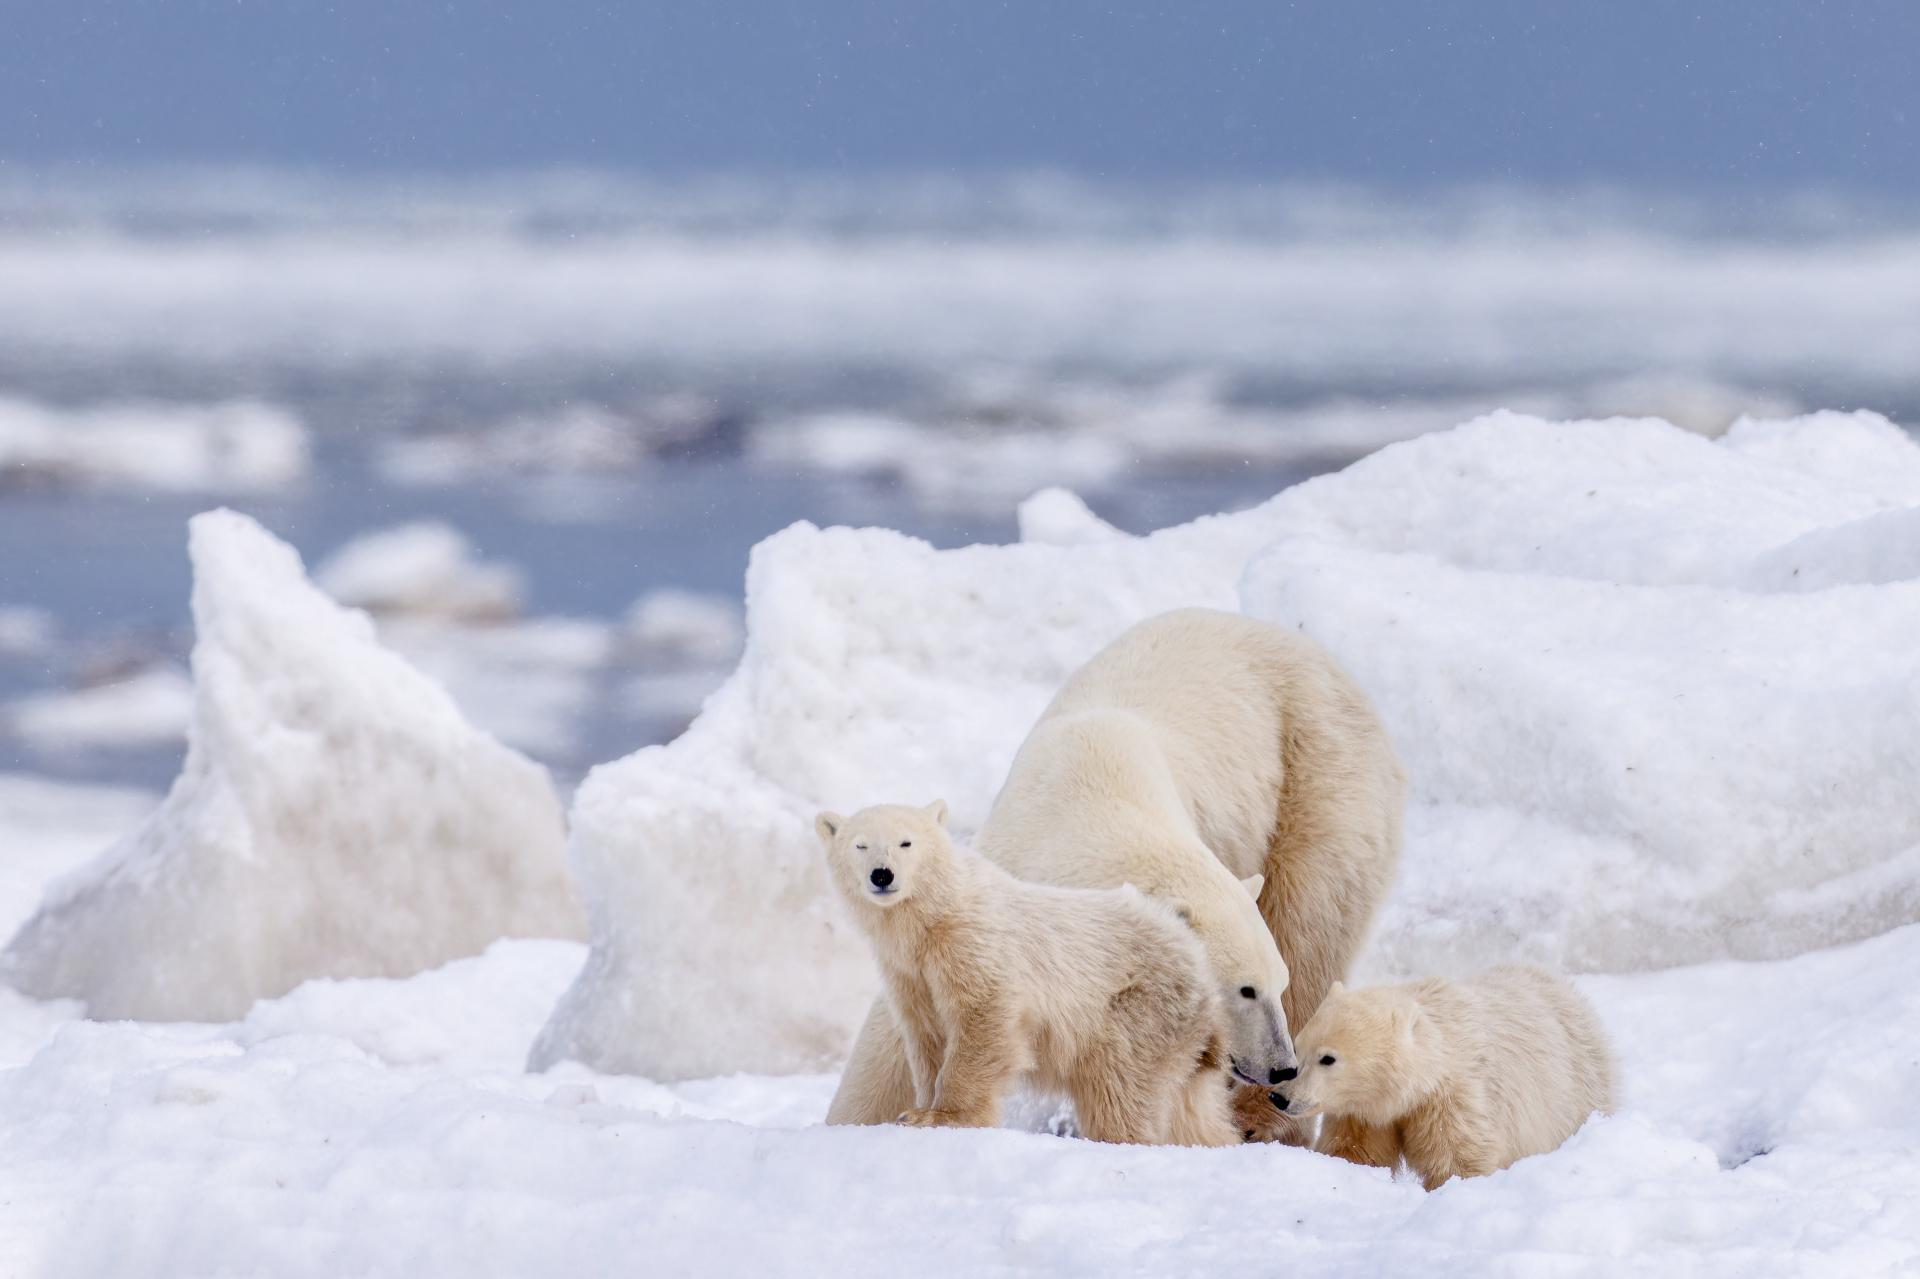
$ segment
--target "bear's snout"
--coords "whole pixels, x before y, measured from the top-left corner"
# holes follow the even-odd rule
[[[1297,1077],[1299,1071],[1295,1066],[1282,1069],[1276,1068],[1270,1070],[1268,1082],[1272,1084],[1277,1084],[1290,1081]]]
[[[878,867],[871,871],[868,878],[875,890],[886,891],[893,882],[895,876],[890,869],[885,867]]]

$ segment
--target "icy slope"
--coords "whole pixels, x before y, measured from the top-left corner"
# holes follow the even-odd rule
[[[562,823],[557,800],[543,770],[467,725],[445,693],[376,643],[365,615],[341,609],[305,582],[297,554],[241,515],[219,510],[192,521],[195,692],[188,762],[158,811],[93,863],[55,884],[0,958],[6,981],[34,995],[78,997],[96,1018],[226,1018],[313,975],[407,974],[478,950],[501,935],[572,935],[579,925],[562,863]]]
[[[749,642],[741,667],[684,738],[596,770],[576,797],[573,856],[593,918],[593,958],[542,1034],[533,1063],[572,1059],[661,1078],[835,1064],[873,987],[869,961],[829,908],[807,819],[819,807],[947,797],[962,828],[979,823],[1019,739],[1062,677],[1130,622],[1176,605],[1242,606],[1287,625],[1307,625],[1378,699],[1416,785],[1405,868],[1367,963],[1374,971],[1468,967],[1521,955],[1610,972],[1737,954],[1772,957],[1878,932],[1920,916],[1920,657],[1920,582],[1898,578],[1920,493],[1920,447],[1878,417],[1824,414],[1780,424],[1741,423],[1718,443],[1654,421],[1554,424],[1502,414],[1383,452],[1254,509],[1139,538],[1111,536],[1056,496],[1026,512],[1031,544],[940,552],[889,531],[791,528],[757,547],[748,576]],[[1785,556],[1809,579],[1886,583],[1789,593]]]

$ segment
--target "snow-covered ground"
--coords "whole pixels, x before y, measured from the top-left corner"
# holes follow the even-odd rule
[[[1920,447],[1871,415],[1740,424],[1718,442],[1650,421],[1552,425],[1504,415],[1396,448],[1249,512],[1133,539],[1054,492],[1022,510],[1023,545],[942,552],[886,531],[790,529],[754,554],[741,667],[681,740],[598,769],[576,799],[573,858],[594,941],[512,940],[413,976],[309,981],[217,1024],[86,1021],[75,1003],[0,996],[0,1274],[842,1274],[1100,1273],[1875,1275],[1920,1269],[1920,707],[1920,594],[1910,542],[1920,499]],[[977,821],[1022,729],[1061,675],[1136,616],[1186,602],[1245,609],[1317,635],[1378,700],[1414,779],[1407,862],[1363,967],[1377,974],[1475,965],[1518,954],[1568,965],[1609,1024],[1621,1060],[1622,1106],[1555,1153],[1437,1192],[1297,1149],[1256,1146],[1214,1151],[1108,1148],[1034,1131],[831,1130],[820,1125],[848,1028],[872,987],[867,961],[825,906],[805,819],[813,806],[945,793],[962,821]],[[40,889],[138,817],[142,796],[0,777],[0,920],[26,918]],[[675,597],[636,609],[627,643],[723,647],[732,619]],[[284,707],[344,734],[343,709],[306,695]],[[219,642],[259,644],[273,629],[256,618]]]

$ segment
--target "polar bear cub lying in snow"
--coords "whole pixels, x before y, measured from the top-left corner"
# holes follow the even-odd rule
[[[1594,1114],[1612,1109],[1612,1060],[1604,1032],[1591,1006],[1567,982],[1533,967],[1505,965],[1459,983],[1433,978],[1408,984],[1349,991],[1337,983],[1296,1039],[1302,1073],[1272,1098],[1291,1117],[1326,1116],[1318,1148],[1356,1162],[1394,1168],[1402,1157],[1430,1191],[1451,1178],[1486,1175],[1525,1157],[1556,1149]]]
[[[1224,1019],[1204,950],[1192,930],[1172,909],[1127,886],[1116,889],[1067,889],[1022,881],[977,854],[954,847],[945,829],[946,805],[938,800],[925,808],[891,805],[866,808],[849,818],[823,812],[816,821],[835,884],[871,943],[906,1047],[917,1104],[899,1122],[918,1126],[994,1126],[1006,1091],[1023,1075],[1073,1098],[1083,1134],[1094,1140],[1151,1144],[1225,1145],[1236,1141],[1218,1038]]]

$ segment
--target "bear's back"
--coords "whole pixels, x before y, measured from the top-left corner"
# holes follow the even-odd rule
[[[1612,1110],[1612,1059],[1605,1032],[1591,1006],[1566,980],[1526,965],[1501,966],[1460,982],[1436,983],[1439,989],[1421,994],[1421,1004],[1447,1035],[1452,1070],[1471,1073],[1496,1137],[1506,1149],[1504,1162],[1556,1148],[1594,1113]]]

